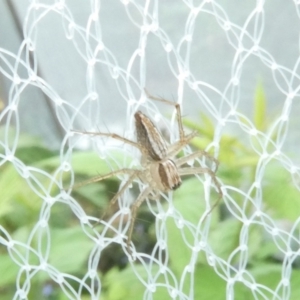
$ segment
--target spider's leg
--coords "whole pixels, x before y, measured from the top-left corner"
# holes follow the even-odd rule
[[[146,150],[142,145],[138,143],[125,138],[117,134],[113,133],[109,133],[93,132],[85,132],[74,130],[70,130],[73,132],[84,135],[84,134],[88,135],[97,136],[104,136],[112,138],[123,142],[133,146],[137,148],[143,153],[145,153],[145,149]]]
[[[138,170],[134,170],[128,169],[132,171],[130,173],[132,173],[126,182],[121,188],[114,196],[110,201],[110,203],[106,210],[104,212],[101,217],[101,221],[102,220],[111,207],[115,204],[117,200],[125,191],[132,183],[133,181],[137,176],[140,171]],[[120,169],[123,170],[125,169]],[[130,172],[126,172],[128,173]]]
[[[171,105],[176,108],[176,116],[178,125],[180,140],[184,140],[185,135],[184,132],[182,121],[181,112],[181,108],[179,104],[159,97],[155,97],[149,94],[149,92],[145,89],[144,89],[147,96],[149,98],[153,100],[162,102],[166,104]]]
[[[85,185],[97,182],[99,182],[106,179],[119,174],[135,174],[137,170],[135,170],[127,168],[122,168],[124,169],[116,170],[104,175],[99,175],[94,177],[80,182],[73,185],[72,188],[78,188]],[[66,190],[70,188],[71,187],[64,189]]]
[[[148,195],[151,191],[151,187],[148,186],[141,192],[136,200],[132,205],[131,210],[131,216],[130,223],[127,236],[126,247],[128,252],[132,257],[132,252],[130,248],[130,244],[132,236],[135,220],[137,212],[137,210],[139,207],[145,200]]]
[[[199,134],[195,131],[192,132],[186,135],[181,139],[172,144],[168,147],[168,156],[171,157],[176,156],[185,146],[189,144],[192,139],[198,135]]]
[[[176,159],[176,166],[179,167],[185,163],[196,158],[200,158],[200,157],[204,156],[208,158],[212,161],[213,161],[215,165],[215,171],[214,169],[213,173],[216,173],[219,165],[219,161],[217,159],[212,156],[207,152],[203,150],[198,150],[186,156]]]
[[[223,193],[221,189],[221,186],[216,177],[214,172],[208,168],[196,167],[188,167],[186,168],[179,168],[178,171],[180,175],[184,176],[184,175],[203,174],[209,174],[214,184],[218,191],[219,196],[216,202],[212,205],[210,209],[206,214],[204,218],[205,219],[212,211],[218,204],[223,197]]]
[[[121,189],[116,193],[110,202],[110,203],[107,209],[106,209],[101,217],[101,221],[105,215],[110,208],[114,205],[116,201],[124,192],[128,186],[129,186],[140,171],[138,170],[123,168],[124,169],[117,170],[104,175],[100,175],[95,177],[78,183],[72,186],[72,188],[76,188],[92,183],[98,182],[119,174],[129,174],[130,176],[125,185],[123,185]],[[99,221],[92,227],[94,228]]]

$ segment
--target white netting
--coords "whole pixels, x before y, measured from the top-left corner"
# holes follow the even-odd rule
[[[299,231],[300,213],[299,122],[300,104],[299,45],[300,1],[228,1],[224,0],[188,1],[105,0],[75,1],[40,1],[2,2],[1,30],[0,67],[2,104],[1,119],[0,182],[0,245],[1,292],[6,292],[6,299],[254,299],[298,299],[300,292],[300,235]],[[161,202],[147,200],[139,219],[150,218],[148,232],[138,221],[135,229],[134,250],[135,262],[126,253],[126,235],[128,227],[128,207],[137,195],[138,182],[128,189],[119,200],[120,209],[98,227],[92,227],[99,216],[112,194],[108,196],[103,185],[99,184],[90,200],[92,189],[71,195],[63,190],[81,179],[74,172],[92,176],[125,167],[139,168],[138,151],[130,146],[104,137],[94,137],[75,134],[70,130],[115,132],[129,139],[135,139],[133,115],[139,108],[152,118],[174,142],[178,137],[174,108],[145,98],[144,87],[153,95],[180,102],[185,120],[193,119],[204,141],[196,138],[195,149],[201,144],[220,161],[218,176],[224,195],[221,204],[204,220],[205,211],[217,197],[210,176],[193,176],[185,180],[178,191],[163,196]],[[51,153],[40,144],[35,145],[25,132],[42,137]],[[118,182],[126,183],[126,176],[119,176]],[[186,146],[185,155],[193,150]],[[56,156],[50,151],[60,149]],[[202,120],[196,119],[202,111]],[[86,198],[96,206],[87,204]]]

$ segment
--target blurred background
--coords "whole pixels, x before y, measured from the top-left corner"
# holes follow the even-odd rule
[[[300,222],[299,93],[299,49],[300,1],[250,1],[228,0],[185,1],[103,0],[99,1],[59,0],[28,1],[2,0],[0,6],[0,273],[1,299],[187,299],[298,299],[300,293],[299,226]],[[122,176],[71,190],[74,183],[124,167],[140,168],[138,151],[110,139],[73,134],[70,130],[113,132],[134,140],[135,135],[133,114],[140,109],[152,119],[169,142],[178,138],[174,108],[145,99],[144,87],[152,95],[180,103],[186,131],[196,130],[199,135],[180,155],[204,149],[220,161],[217,177],[224,194],[220,204],[205,221],[201,218],[209,206],[217,200],[218,195],[208,176],[188,176],[179,191],[162,196],[161,202],[149,201],[139,209],[132,240],[139,259],[131,261],[124,250],[128,215],[121,213],[118,205],[111,207],[102,223],[95,225],[126,178]],[[139,182],[135,182],[118,202],[128,204],[139,195]],[[194,162],[202,166],[212,167],[211,163],[204,159]]]
[[[178,50],[187,64],[194,78],[214,87],[219,93],[209,88],[202,87],[205,94],[215,106],[221,109],[222,95],[230,98],[230,83],[235,72],[239,75],[238,82],[237,109],[250,118],[253,114],[253,99],[257,85],[261,82],[267,99],[267,115],[270,119],[281,113],[286,97],[287,85],[297,85],[297,80],[287,72],[297,72],[299,55],[299,15],[298,6],[292,1],[270,1],[262,2],[262,15],[251,18],[251,14],[255,14],[256,1],[217,1],[210,7],[204,5],[191,26],[189,23],[191,8],[181,1],[161,1],[150,7],[150,12],[157,4],[158,10],[158,25],[168,37],[164,40],[152,33],[147,37],[146,60],[144,65],[135,52],[142,42],[139,26],[144,22],[137,7],[133,5],[124,5],[122,1],[92,1],[90,6],[78,0],[70,1],[61,1],[63,9],[59,7],[60,1],[4,1],[0,3],[2,15],[0,22],[0,46],[3,50],[0,77],[0,96],[6,106],[12,87],[12,77],[13,73],[3,59],[8,60],[10,66],[17,68],[21,75],[26,71],[23,65],[15,65],[19,58],[34,66],[41,77],[60,98],[75,106],[86,97],[91,88],[90,84],[95,84],[93,88],[97,95],[100,107],[90,118],[93,126],[106,126],[119,133],[127,120],[126,108],[131,96],[138,101],[141,91],[133,90],[133,95],[125,94],[120,73],[118,81],[112,73],[117,72],[119,68],[126,70],[141,83],[143,82],[152,94],[170,99],[177,99],[178,80],[169,66],[177,63],[167,60],[167,53],[164,49],[169,41]],[[33,84],[29,84],[22,92],[20,103],[20,125],[21,130],[41,137],[49,146],[58,148],[66,126],[58,119],[55,106],[49,94]],[[207,109],[188,87],[184,92],[183,113],[193,119],[200,110],[207,114]],[[298,100],[293,102],[293,109],[290,113],[290,132],[285,144],[289,149],[296,147],[294,141],[299,139],[299,132],[297,128],[297,113],[300,109]],[[89,81],[88,61],[96,57],[97,62],[93,71],[93,80]],[[284,67],[283,74],[274,73],[268,59]],[[31,45],[35,51],[26,51],[21,45],[27,40],[34,39]],[[192,42],[188,47],[183,41],[189,31],[193,33]],[[86,129],[92,127],[80,120],[75,120],[77,128]],[[99,7],[98,22],[93,22],[91,14]],[[254,36],[262,49],[256,53],[251,47],[255,44]],[[238,56],[236,49],[240,46],[248,50],[242,55]],[[106,46],[107,52],[96,55],[97,48]],[[169,60],[175,60],[174,55],[170,55]],[[34,8],[34,4],[39,4],[41,8]]]

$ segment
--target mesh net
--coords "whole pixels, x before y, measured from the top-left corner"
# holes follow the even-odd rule
[[[299,34],[297,29],[300,22],[299,1],[196,1],[145,1],[139,0],[107,1],[53,1],[5,2],[12,19],[0,30],[7,31],[5,41],[1,39],[0,58],[1,90],[2,96],[0,154],[1,169],[0,248],[1,289],[9,299],[168,299],[297,299],[300,293],[299,226],[300,196],[299,139]],[[152,95],[173,100],[181,105],[185,126],[200,131],[190,146],[184,148],[182,155],[187,155],[196,149],[204,149],[219,160],[220,166],[216,174],[224,195],[220,204],[204,219],[205,213],[217,198],[216,188],[207,174],[188,176],[179,190],[161,195],[160,202],[147,199],[139,211],[135,226],[132,245],[134,260],[127,254],[126,241],[130,215],[129,205],[137,198],[142,184],[137,180],[118,198],[118,204],[98,226],[93,226],[116,191],[129,178],[125,174],[71,192],[70,186],[86,178],[124,168],[140,168],[139,152],[131,146],[111,138],[78,134],[70,130],[112,132],[135,141],[134,113],[141,108],[172,143],[178,139],[175,109],[147,98],[144,92],[145,86]],[[207,159],[202,158],[188,163],[211,167]],[[20,34],[20,41],[16,42],[11,34],[12,28]],[[39,136],[43,143],[31,136]]]

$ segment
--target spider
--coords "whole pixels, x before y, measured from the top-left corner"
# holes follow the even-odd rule
[[[176,156],[197,134],[196,130],[186,135],[184,132],[182,121],[180,105],[164,99],[152,96],[145,90],[147,97],[153,100],[162,102],[175,107],[179,133],[179,140],[171,145],[166,142],[152,121],[141,111],[137,111],[134,115],[137,141],[132,141],[114,133],[86,132],[72,131],[74,132],[96,136],[104,136],[121,141],[139,149],[141,153],[141,169],[137,169],[123,168],[109,173],[105,175],[100,175],[86,181],[76,184],[76,187],[91,183],[97,182],[121,174],[126,174],[129,176],[127,181],[111,199],[109,207],[115,204],[118,199],[132,183],[134,180],[139,179],[144,185],[144,187],[135,201],[131,204],[131,217],[127,236],[126,247],[128,252],[132,257],[132,251],[130,247],[133,230],[138,209],[143,202],[148,198],[158,200],[161,193],[168,192],[179,188],[182,182],[181,176],[197,174],[209,174],[219,194],[219,198],[206,214],[205,217],[214,209],[223,196],[220,184],[217,180],[215,174],[218,168],[219,162],[213,157],[203,150],[199,150],[185,156],[178,158]],[[189,161],[205,156],[215,164],[215,170],[205,167],[183,166]],[[104,217],[104,213],[101,219]]]

